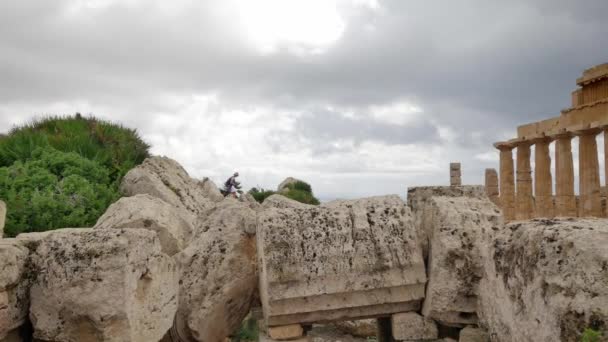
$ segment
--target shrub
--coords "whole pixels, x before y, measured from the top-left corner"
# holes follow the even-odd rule
[[[18,161],[26,161],[31,159],[35,150],[40,147],[44,148],[50,147],[63,152],[74,152],[85,158],[95,161],[109,170],[109,176],[111,180],[118,183],[129,170],[140,163],[149,156],[149,145],[143,141],[135,130],[127,128],[120,125],[100,120],[93,117],[82,117],[79,113],[71,117],[49,117],[34,121],[29,124],[12,129],[8,135],[0,138],[0,166],[9,166]]]
[[[254,187],[247,192],[252,195],[257,202],[262,203],[267,198],[275,194],[275,192],[270,190],[266,190],[260,187],[261,188]]]
[[[33,149],[29,160],[24,162],[19,160],[8,167],[0,167],[0,198],[4,198],[8,206],[5,234],[12,237],[23,232],[43,231],[67,227],[81,227],[92,226],[111,203],[118,199],[119,194],[116,186],[111,186],[111,180],[108,169],[95,161],[87,159],[74,152],[60,152],[50,147]]]
[[[256,319],[251,318],[247,318],[242,322],[241,326],[234,337],[232,339],[233,342],[245,342],[245,341],[249,342],[258,341],[259,337],[259,331]]]
[[[598,331],[593,329],[588,328],[584,330],[584,331],[581,338],[581,342],[600,342],[602,336],[601,332]]]
[[[289,198],[305,204],[318,205],[320,204],[320,201],[313,195],[311,186],[307,183],[301,181],[297,181],[297,182],[287,185],[288,190],[284,195]]]

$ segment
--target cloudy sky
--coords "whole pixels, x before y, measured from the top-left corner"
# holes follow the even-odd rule
[[[480,184],[486,167],[497,167],[497,154],[491,143],[515,136],[516,125],[555,116],[568,105],[576,79],[586,67],[608,61],[608,0],[522,0],[500,1],[476,0],[451,1],[409,0],[1,0],[0,5],[0,133],[40,115],[82,113],[113,120],[138,129],[156,153],[177,159],[192,175],[222,181],[234,170],[240,170],[244,185],[273,188],[288,175],[308,180],[321,199],[346,198],[392,193],[404,195],[407,187],[449,183],[449,161],[462,161],[465,183]]]

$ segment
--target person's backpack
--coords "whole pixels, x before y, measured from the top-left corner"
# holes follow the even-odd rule
[[[227,189],[228,188],[231,186],[231,182],[232,178],[231,176],[225,183],[224,185]]]

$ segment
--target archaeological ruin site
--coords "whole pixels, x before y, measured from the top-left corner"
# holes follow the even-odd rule
[[[520,126],[515,139],[495,143],[501,158],[498,170],[486,170],[485,185],[463,185],[460,163],[445,164],[450,186],[412,187],[402,194],[351,200],[337,200],[316,206],[299,203],[277,194],[260,204],[247,194],[238,199],[223,196],[212,181],[192,179],[180,165],[167,157],[151,157],[126,175],[120,188],[125,196],[113,204],[92,228],[70,228],[38,233],[26,233],[0,240],[0,341],[90,342],[228,342],[246,318],[256,320],[260,329],[259,341],[383,341],[538,342],[581,341],[586,330],[596,331],[608,342],[608,214],[606,208],[606,179],[601,179],[597,137],[604,134],[604,166],[608,169],[608,63],[587,70],[576,82],[581,87],[572,94],[572,107],[547,120]],[[351,333],[324,335],[318,332],[329,327],[350,327]],[[0,228],[8,209],[0,201]],[[572,150],[578,144],[578,167]]]

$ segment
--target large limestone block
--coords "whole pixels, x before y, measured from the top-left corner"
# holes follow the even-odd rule
[[[419,309],[419,302],[424,296],[424,286],[426,278],[422,257],[408,208],[398,196],[386,196],[352,201],[338,201],[318,207],[267,209],[259,216],[257,238],[260,273],[260,291],[266,323],[270,326],[298,323],[326,322],[361,318]]]
[[[70,231],[64,232],[56,231],[40,241],[32,259],[36,275],[31,288],[30,318],[34,328],[34,338],[46,341],[131,341],[158,341],[171,326],[177,307],[178,278],[174,261],[162,252],[156,233],[143,229],[99,229],[79,232]]]
[[[178,207],[182,207],[192,212],[197,215],[203,215],[208,210],[213,207],[213,201],[206,197],[209,193],[197,181],[191,178],[188,174],[178,163],[171,159],[164,157],[150,157],[141,164],[128,172],[123,179],[121,186],[121,191],[128,196],[133,196],[139,194],[147,194],[161,199],[165,202]]]
[[[604,336],[608,336],[608,219],[559,219],[550,220],[540,219],[509,224],[505,229],[487,231],[484,252],[484,276],[480,285],[480,320],[491,336],[495,335],[498,341],[514,342],[521,341],[579,341],[581,332],[587,327],[602,331]]]
[[[267,330],[268,335],[271,339],[278,340],[291,340],[303,337],[304,332],[303,327],[299,324],[292,324],[290,325],[273,327],[269,327]]]
[[[0,341],[8,336],[12,330],[16,329],[24,323],[28,315],[29,299],[29,283],[28,257],[29,251],[14,239],[2,239],[0,242]]]
[[[350,335],[360,337],[375,337],[377,334],[377,324],[376,319],[362,319],[364,320],[348,321],[342,321],[333,323],[334,326],[339,330]]]
[[[391,320],[392,333],[395,340],[402,341],[432,340],[438,338],[438,330],[435,322],[418,314],[418,313],[411,312],[409,313],[401,313],[392,315]]]
[[[0,239],[1,237],[2,239],[4,230],[6,219],[7,210],[5,202],[4,203],[1,199],[0,201]]]
[[[428,257],[429,245],[434,223],[432,213],[434,209],[430,202],[433,197],[468,197],[480,199],[487,197],[483,186],[429,186],[427,187],[418,187],[408,188],[407,202],[412,211],[414,225],[417,229],[418,239],[420,243],[425,261]]]
[[[478,328],[466,327],[462,329],[459,335],[459,342],[490,342],[490,339],[488,333],[482,329]]]
[[[298,208],[303,209],[310,208],[314,207],[314,206],[296,201],[279,194],[275,194],[265,199],[262,205],[263,209],[278,208],[276,209],[293,208]]]
[[[180,269],[180,284],[179,307],[174,327],[167,338],[170,341],[180,342],[184,341],[221,342],[226,337],[236,331],[248,313],[257,291],[257,276],[255,239],[246,232],[248,223],[243,222],[244,213],[249,212],[255,221],[255,212],[245,205],[235,200],[222,202],[219,208],[210,214],[204,225],[207,230],[193,241],[185,250],[175,256]]]
[[[214,202],[221,202],[224,198],[224,197],[220,191],[216,184],[207,177],[206,177],[201,181],[198,183],[201,188],[204,196]]]
[[[428,212],[432,228],[430,240],[429,255],[427,270],[428,278],[428,283],[422,311],[423,315],[446,325],[477,324],[477,300],[480,280],[483,275],[483,264],[479,248],[482,241],[482,235],[485,231],[496,229],[503,226],[503,221],[500,212],[490,200],[485,196],[481,198],[463,197],[433,197],[430,201],[432,210]]]
[[[111,205],[97,222],[94,228],[97,229],[120,228],[144,228],[156,232],[159,238],[163,252],[169,255],[173,255],[182,250],[189,244],[194,234],[196,223],[197,225],[196,217],[190,212],[182,208],[173,206],[156,197],[145,194],[122,198]]]

